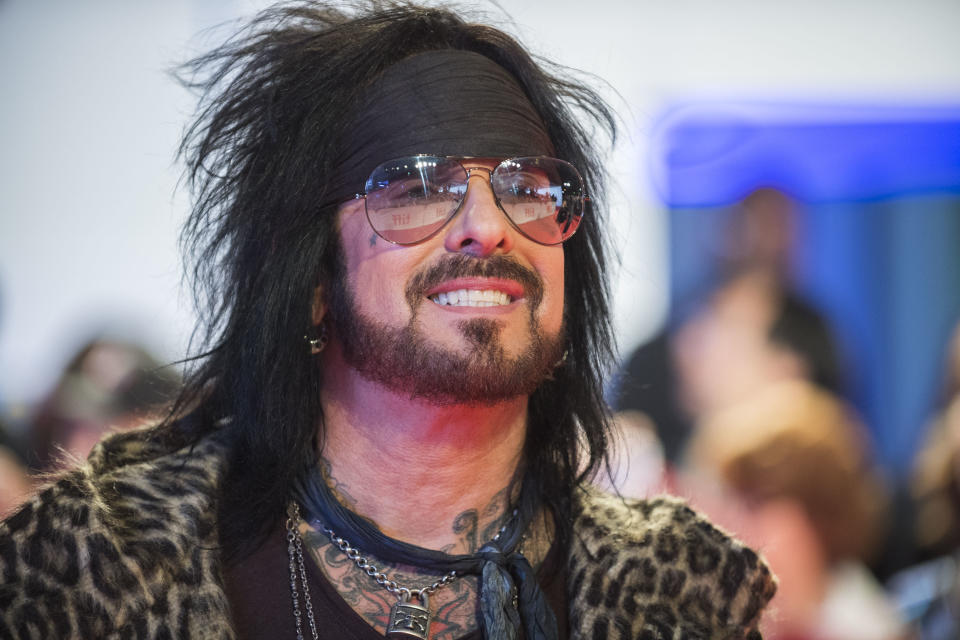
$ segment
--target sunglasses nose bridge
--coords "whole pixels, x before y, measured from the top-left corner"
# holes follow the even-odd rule
[[[471,181],[476,177],[486,186],[486,193],[492,201],[494,208],[503,216],[509,217],[499,204],[499,197],[494,189],[493,180],[494,169],[481,166],[463,166],[466,175],[463,194],[460,200],[457,204],[456,210],[452,213],[452,217],[458,217],[467,204],[471,194],[471,189],[473,189],[473,197],[477,196],[475,184],[471,185]],[[477,175],[474,173],[479,171],[483,173]]]
[[[511,233],[512,224],[500,206],[491,181],[493,170],[486,167],[464,167],[466,174],[466,187],[463,195],[449,221],[446,242],[449,250],[466,251],[480,255],[486,255],[497,249],[508,250],[513,244]],[[486,186],[478,185],[474,177],[482,181]]]
[[[496,195],[493,191],[493,187],[492,178],[493,170],[485,167],[464,167],[464,171],[466,172],[466,187],[464,193],[464,201],[470,188],[471,180],[475,177],[473,172],[485,172],[485,175],[481,175],[475,176],[478,178],[488,186],[491,194],[496,201]]]
[[[472,167],[464,167],[464,171],[466,172],[468,181],[470,179],[475,171],[481,171],[486,172],[488,181],[492,175],[493,171],[492,169],[486,167],[476,166]]]

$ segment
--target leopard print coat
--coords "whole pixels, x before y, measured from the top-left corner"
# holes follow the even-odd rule
[[[0,525],[0,638],[225,639],[234,638],[218,553],[215,494],[224,465],[225,446],[214,435],[185,450],[169,451],[147,438],[148,431],[121,434],[99,443],[86,464],[53,484]],[[570,636],[577,639],[724,640],[760,638],[756,628],[761,611],[775,591],[775,579],[755,553],[734,541],[676,499],[629,501],[584,491],[567,566]]]

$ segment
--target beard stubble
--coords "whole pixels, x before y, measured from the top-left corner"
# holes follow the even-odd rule
[[[359,311],[356,307],[356,297],[345,277],[341,279],[342,286],[331,289],[329,309],[335,333],[341,344],[345,361],[365,378],[397,392],[440,405],[463,404],[491,404],[514,397],[532,394],[541,383],[551,375],[563,352],[564,329],[547,336],[535,315],[543,299],[543,285],[538,275],[507,256],[496,256],[480,260],[461,255],[447,258],[412,276],[405,292],[412,316],[403,327],[391,327]],[[426,297],[426,291],[444,279],[470,276],[511,278],[523,283],[529,311],[527,322],[528,344],[515,356],[508,356],[503,346],[501,321],[489,318],[474,318],[461,321],[455,325],[469,346],[466,353],[445,347],[434,342],[419,321],[420,305],[435,304]]]

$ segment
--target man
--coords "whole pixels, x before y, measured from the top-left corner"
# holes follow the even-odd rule
[[[603,458],[607,413],[602,401],[602,370],[610,349],[599,165],[571,109],[612,131],[612,117],[597,97],[561,70],[550,76],[516,41],[489,26],[467,23],[451,11],[393,4],[348,16],[328,6],[312,4],[269,10],[243,35],[190,64],[191,85],[202,91],[199,115],[182,144],[197,202],[184,235],[204,312],[206,348],[167,422],[152,430],[105,440],[85,467],[62,480],[5,523],[0,552],[4,632],[20,637],[183,637],[462,638],[747,637],[775,584],[762,561],[680,504],[665,500],[627,504],[581,487]]]

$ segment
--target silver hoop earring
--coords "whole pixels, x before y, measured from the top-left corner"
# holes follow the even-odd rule
[[[315,337],[311,337],[309,334],[304,336],[304,340],[306,340],[309,346],[310,355],[316,355],[322,352],[327,345],[328,341],[327,328],[325,322],[321,322],[319,326],[319,335]]]

